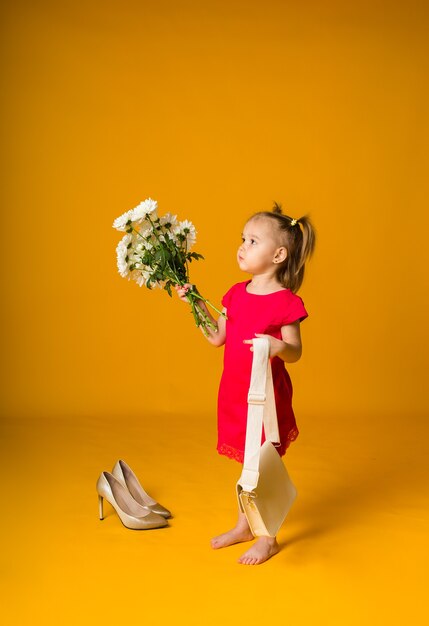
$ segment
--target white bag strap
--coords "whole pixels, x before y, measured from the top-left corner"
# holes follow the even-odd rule
[[[269,358],[270,343],[267,337],[253,339],[253,355],[251,379],[248,397],[248,412],[243,470],[239,482],[245,491],[251,491],[257,486],[259,475],[259,464],[262,433],[262,424],[264,427],[266,440],[276,443],[280,442],[277,418],[273,383],[271,365]]]

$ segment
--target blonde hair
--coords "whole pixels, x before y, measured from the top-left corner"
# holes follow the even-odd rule
[[[267,211],[259,212],[251,216],[248,221],[261,218],[267,218],[275,222],[277,228],[281,238],[281,245],[285,247],[287,251],[287,257],[283,262],[279,264],[276,274],[279,281],[284,287],[290,289],[294,294],[298,291],[303,282],[305,270],[305,265],[314,252],[316,240],[316,232],[312,223],[308,215],[295,219],[283,213],[281,205],[275,202],[271,212]]]

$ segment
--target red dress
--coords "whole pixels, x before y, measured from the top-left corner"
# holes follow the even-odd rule
[[[288,289],[284,289],[265,295],[258,295],[247,292],[247,286],[251,280],[233,285],[222,299],[222,305],[227,308],[226,337],[224,356],[224,367],[220,383],[218,398],[218,440],[217,449],[219,453],[242,463],[244,458],[245,439],[248,407],[247,401],[253,354],[250,350],[250,344],[244,344],[242,340],[255,338],[255,333],[269,334],[281,340],[281,327],[299,320],[304,320],[308,315],[301,298]],[[292,384],[284,363],[279,357],[273,357],[271,362],[281,446],[276,449],[282,457],[291,442],[295,440],[299,434],[292,406]],[[266,439],[263,434],[261,444]]]

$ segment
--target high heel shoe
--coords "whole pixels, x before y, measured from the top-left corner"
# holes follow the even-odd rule
[[[99,498],[99,516],[101,521],[103,518],[103,497],[107,500],[116,511],[121,521],[125,527],[138,530],[158,528],[169,525],[167,521],[163,516],[158,515],[154,512],[150,511],[135,501],[129,491],[109,472],[103,471],[97,481],[96,487]]]
[[[128,489],[131,495],[140,505],[164,518],[171,518],[171,512],[156,501],[147,494],[142,487],[136,475],[126,463],[122,460],[118,460],[115,465],[112,471],[113,475]]]

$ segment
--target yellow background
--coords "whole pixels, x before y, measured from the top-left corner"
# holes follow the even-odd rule
[[[138,614],[137,623],[164,615],[172,624],[182,619],[196,625],[211,618],[228,623],[263,614],[263,596],[275,591],[275,614],[296,624],[390,623],[413,617],[412,623],[423,623],[421,599],[428,515],[427,484],[427,231],[427,108],[428,11],[424,2],[256,1],[94,1],[86,3],[17,0],[3,3],[2,324],[2,464],[5,478],[4,581],[9,596],[7,624],[109,623]],[[248,278],[236,268],[235,255],[244,221],[255,211],[270,209],[275,199],[295,218],[309,212],[318,230],[318,246],[300,293],[310,314],[302,328],[304,351],[301,361],[290,366],[297,420],[301,433],[285,458],[300,495],[280,538],[288,548],[261,568],[245,568],[235,565],[242,546],[215,553],[207,550],[207,537],[234,521],[233,485],[240,467],[217,456],[215,449],[216,396],[223,354],[206,343],[183,303],[121,279],[116,269],[115,248],[120,236],[111,226],[113,219],[149,196],[159,201],[159,213],[171,211],[194,222],[199,234],[195,249],[206,257],[192,266],[191,280],[216,304],[232,283]],[[155,496],[176,512],[168,531],[128,532],[113,515],[98,522],[94,481],[120,457],[152,484]]]

